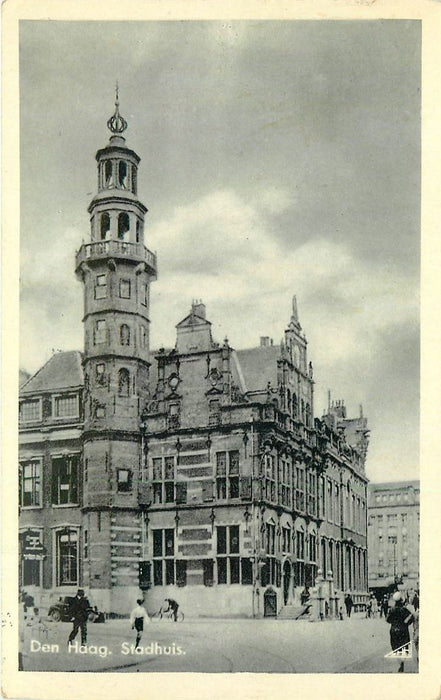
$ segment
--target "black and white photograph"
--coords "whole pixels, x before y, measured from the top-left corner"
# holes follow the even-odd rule
[[[216,674],[419,674],[420,566],[420,346],[422,119],[422,22],[418,19],[197,19],[146,20],[26,19],[19,20],[19,149],[20,183],[18,363],[17,571],[18,672],[114,674]]]

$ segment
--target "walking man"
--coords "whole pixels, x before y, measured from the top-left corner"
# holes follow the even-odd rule
[[[150,622],[148,614],[143,604],[145,602],[141,599],[136,600],[137,605],[132,611],[130,617],[130,621],[132,629],[136,629],[137,635],[136,637],[135,648],[138,648],[141,640],[143,629],[144,631],[144,621],[146,625]]]
[[[353,600],[349,592],[348,592],[344,600],[345,605],[348,618],[352,617],[351,616],[351,612],[353,607]]]
[[[70,615],[73,622],[73,627],[68,639],[68,645],[76,638],[79,628],[81,631],[81,645],[84,646],[87,642],[87,621],[89,613],[93,611],[87,598],[85,596],[84,589],[78,589],[77,593],[71,604]]]
[[[393,599],[394,605],[389,612],[386,621],[391,625],[390,632],[390,639],[392,651],[404,650],[404,647],[409,648],[410,642],[409,626],[414,618],[412,613],[405,607],[403,595],[398,591],[393,594]],[[400,661],[398,672],[404,672],[404,661]]]

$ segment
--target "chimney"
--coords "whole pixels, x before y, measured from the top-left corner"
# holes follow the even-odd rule
[[[192,313],[204,319],[206,319],[206,308],[205,304],[202,303],[202,300],[194,300],[192,303]]]

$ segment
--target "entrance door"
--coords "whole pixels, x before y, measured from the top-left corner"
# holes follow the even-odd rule
[[[291,564],[287,561],[285,561],[283,567],[283,593],[284,605],[287,605],[289,596],[290,585],[291,579]]]

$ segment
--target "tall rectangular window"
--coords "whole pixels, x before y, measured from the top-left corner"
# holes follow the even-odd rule
[[[101,319],[95,322],[94,333],[94,345],[106,343],[106,321]]]
[[[229,452],[220,452],[216,453],[216,495],[218,500],[233,499],[239,498],[240,461],[239,452],[237,449]]]
[[[78,469],[79,459],[78,455],[66,455],[68,456],[52,457],[52,503],[56,505],[65,505],[78,504]]]
[[[107,295],[107,279],[105,274],[101,274],[96,276],[95,281],[95,299],[104,299]]]
[[[56,532],[56,577],[58,586],[67,585],[78,585],[78,534],[77,530],[66,528]]]
[[[175,553],[174,529],[153,529],[153,583],[158,586],[167,585],[174,585],[176,581],[176,563],[174,557]],[[181,567],[180,572],[182,581],[183,572]],[[179,585],[186,585],[182,583]]]
[[[216,455],[216,494],[218,500],[225,500],[227,497],[226,466],[227,468],[226,459],[226,452],[218,452]]]
[[[35,506],[41,506],[41,460],[28,460],[30,461],[20,462],[20,469],[21,479],[20,488],[20,505],[24,507]]]
[[[240,552],[240,537],[238,524],[229,526],[219,526],[216,528],[217,538],[217,580],[218,584],[232,584],[241,582],[241,572],[239,552]]]
[[[131,284],[130,280],[126,279],[121,279],[120,282],[119,288],[119,292],[120,298],[129,299],[131,296]]]

